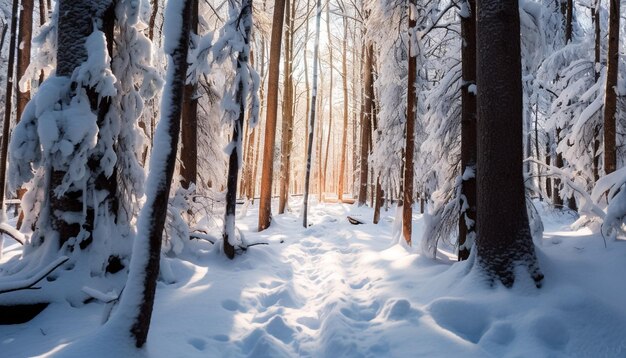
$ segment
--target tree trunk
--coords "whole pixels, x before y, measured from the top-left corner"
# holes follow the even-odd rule
[[[348,96],[348,90],[347,79],[348,75],[347,68],[347,43],[348,29],[347,20],[344,16],[343,23],[344,35],[342,45],[343,52],[342,53],[342,74],[343,96],[344,103],[343,104],[343,125],[342,134],[341,155],[338,180],[337,193],[338,201],[341,202],[344,191],[345,181],[346,158],[347,144],[348,118],[349,117],[348,108],[349,101]]]
[[[461,119],[461,171],[462,179],[461,186],[462,201],[459,222],[459,242],[458,261],[469,259],[470,250],[474,242],[475,235],[476,207],[476,174],[475,176],[477,151],[476,114],[476,95],[474,91],[470,91],[470,85],[475,87],[476,79],[476,39],[475,35],[476,27],[476,0],[467,0],[467,5],[470,10],[469,16],[461,18],[463,44],[462,49],[462,81],[463,85],[461,91],[462,108]]]
[[[285,30],[284,79],[282,115],[282,129],[281,152],[281,173],[278,214],[283,214],[288,203],[289,193],[290,163],[292,147],[293,129],[293,114],[292,110],[293,104],[292,66],[293,46],[293,18],[296,14],[291,14],[291,7],[290,1],[296,0],[285,0],[285,21],[288,25]]]
[[[181,164],[180,171],[182,188],[188,189],[191,183],[197,184],[198,157],[197,150],[198,145],[197,140],[198,115],[197,117],[198,100],[196,97],[196,83],[186,83],[184,88],[183,97],[182,117],[181,138]],[[198,34],[198,9],[199,7],[198,0],[191,0],[192,13],[191,18],[190,29],[194,34]]]
[[[305,182],[303,204],[303,227],[308,227],[307,217],[308,215],[308,203],[310,179],[311,167],[311,161],[313,141],[313,137],[315,121],[317,93],[318,66],[320,26],[321,14],[321,0],[317,0],[316,11],[316,26],[314,52],[313,63],[313,80],[312,87],[313,85],[310,109],[311,109],[308,128],[308,143],[306,155],[306,163]]]
[[[139,349],[146,343],[152,312],[159,269],[162,235],[166,217],[169,194],[175,166],[178,140],[180,129],[183,96],[187,69],[187,59],[192,8],[192,0],[184,0],[181,14],[171,14],[171,10],[176,10],[180,5],[168,5],[168,13],[166,18],[181,23],[179,38],[170,40],[177,45],[171,50],[162,101],[162,116],[155,134],[155,143],[162,143],[152,154],[150,168],[162,167],[164,170],[152,170],[146,182],[152,185],[147,185],[146,201],[137,223],[138,233],[135,239],[128,280],[126,287],[134,288],[123,295],[116,315],[124,320],[132,316],[132,322],[129,331]]]
[[[616,152],[616,106],[617,96],[616,91],[618,74],[619,58],[619,42],[620,20],[620,0],[609,0],[610,5],[609,16],[609,32],[607,62],[607,73],[605,91],[604,116],[604,170],[605,174],[609,174],[615,171],[617,163]]]
[[[239,115],[237,120],[233,125],[233,129],[232,142],[235,143],[229,157],[229,162],[226,197],[226,205],[223,238],[223,246],[225,254],[229,259],[233,259],[235,255],[235,220],[237,188],[240,157],[243,154],[238,152],[242,147],[242,131],[244,124],[246,109],[247,94],[244,89],[250,85],[244,82],[248,79],[243,77],[244,67],[248,73],[249,51],[249,42],[252,25],[252,0],[243,0],[241,10],[238,18],[243,28],[242,38],[243,38],[243,49],[239,51],[237,61],[237,77],[239,81],[235,99],[239,107]]]
[[[414,152],[415,146],[414,142],[416,95],[416,85],[417,49],[413,49],[414,41],[413,36],[417,36],[414,32],[416,24],[416,14],[409,14],[409,43],[408,50],[409,54],[408,61],[407,105],[406,132],[405,157],[404,173],[402,217],[402,235],[409,246],[412,242],[412,215],[413,193],[414,165]]]
[[[364,109],[362,117],[361,136],[360,167],[360,178],[358,200],[358,205],[361,206],[366,205],[368,184],[369,164],[369,145],[371,133],[371,124],[373,104],[373,68],[372,64],[373,50],[373,45],[369,44],[366,49],[364,71],[365,80],[364,89]]]
[[[20,89],[19,83],[25,74],[26,70],[30,63],[33,17],[33,0],[21,0],[21,6],[19,24],[19,39],[18,54],[16,70],[17,74],[16,82],[17,88],[17,101],[16,122],[19,121],[26,105],[30,99],[30,87],[28,84],[26,89],[23,93]]]
[[[477,218],[476,227],[478,235],[476,244],[477,254],[477,264],[486,274],[490,282],[499,281],[509,288],[515,282],[516,267],[524,266],[539,287],[543,277],[538,266],[529,226],[522,169],[523,151],[522,143],[523,125],[519,7],[517,1],[477,0],[477,86],[480,94],[477,98],[477,113],[478,117],[477,132],[482,134],[478,137],[477,179]]]
[[[263,155],[263,162],[261,178],[261,188],[259,209],[258,232],[266,229],[270,226],[271,218],[271,205],[273,174],[274,155],[276,131],[276,126],[278,106],[278,89],[280,73],[280,57],[282,38],[283,21],[285,9],[285,0],[276,0],[274,4],[274,12],[273,16],[270,51],[267,105],[265,140]]]
[[[330,6],[326,6],[326,21],[328,41],[329,59],[329,70],[330,74],[329,93],[329,114],[328,131],[326,141],[326,150],[325,154],[323,170],[322,175],[322,186],[324,192],[326,188],[326,182],[328,171],[328,159],[330,151],[330,141],[332,133],[333,117],[333,71],[333,58],[332,41],[330,29]]]
[[[4,207],[6,180],[6,170],[8,149],[9,133],[11,121],[12,105],[12,93],[14,82],[14,63],[16,44],[18,16],[18,4],[19,0],[13,0],[12,11],[12,17],[10,29],[9,52],[7,74],[7,79],[5,97],[5,108],[0,151],[0,211],[4,211]]]

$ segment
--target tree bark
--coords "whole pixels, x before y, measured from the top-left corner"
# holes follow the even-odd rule
[[[519,8],[516,0],[503,2],[499,0],[477,0],[477,87],[480,94],[477,98],[478,134],[477,181],[477,218],[476,227],[478,235],[476,244],[478,265],[490,282],[499,281],[507,287],[511,287],[515,281],[516,267],[521,266],[526,268],[538,287],[543,277],[537,262],[529,226],[522,169],[523,153],[523,123]]]
[[[412,206],[413,202],[414,156],[415,143],[414,143],[416,94],[416,87],[417,53],[413,53],[418,50],[413,48],[413,36],[418,36],[415,32],[416,22],[416,14],[409,14],[409,40],[408,50],[409,54],[408,61],[407,103],[406,135],[404,173],[402,217],[402,233],[405,240],[408,245],[412,245]]]
[[[372,65],[373,49],[373,45],[369,44],[366,49],[365,56],[364,74],[365,78],[364,91],[364,110],[362,118],[361,135],[360,168],[360,178],[358,200],[358,205],[361,206],[366,205],[368,184],[369,164],[369,145],[371,133],[371,125],[373,102],[373,70]]]
[[[320,26],[321,14],[321,0],[317,0],[316,11],[316,22],[315,43],[314,47],[312,93],[310,109],[311,109],[310,113],[308,129],[308,137],[306,157],[305,182],[303,204],[303,226],[308,228],[308,202],[310,181],[313,139],[313,135],[315,126],[315,122],[317,93],[318,66]]]
[[[282,34],[285,5],[285,0],[276,0],[274,6],[270,51],[267,103],[267,113],[266,118],[265,141],[263,155],[263,162],[261,180],[261,191],[259,209],[258,231],[266,230],[270,225],[271,221],[271,205],[273,174],[274,152],[276,132],[276,126],[278,106],[278,89],[280,70],[280,57],[282,38]]]
[[[326,190],[326,186],[328,170],[328,161],[330,150],[330,141],[332,133],[333,117],[333,71],[333,58],[332,41],[330,29],[330,6],[326,6],[326,23],[328,40],[329,60],[329,70],[330,74],[329,85],[329,114],[328,131],[326,141],[326,147],[323,170],[322,173],[322,190],[325,191]]]
[[[0,151],[0,210],[4,210],[5,191],[6,183],[6,170],[8,149],[9,133],[11,121],[12,103],[12,93],[14,82],[14,63],[16,44],[18,16],[18,6],[19,0],[13,0],[12,9],[12,17],[10,29],[9,52],[7,74],[7,79],[5,97],[5,108]]]
[[[342,134],[341,155],[338,180],[337,193],[338,201],[341,202],[344,191],[345,183],[346,156],[347,146],[348,116],[349,118],[348,107],[349,103],[348,94],[348,89],[347,80],[348,76],[347,65],[347,47],[348,25],[346,17],[343,17],[343,23],[344,35],[342,43],[342,75],[343,97],[344,102],[343,105],[343,123]]]
[[[472,0],[467,0],[467,5],[470,10],[469,16],[461,18],[461,26],[463,42],[462,49],[462,78],[461,99],[462,103],[461,124],[461,172],[462,178],[461,187],[462,201],[459,222],[459,239],[458,260],[460,261],[468,259],[475,235],[476,207],[476,179],[475,175],[477,150],[476,125],[476,95],[471,91],[469,86],[475,86],[476,80],[476,1]],[[475,173],[466,176],[470,171]]]
[[[196,83],[186,83],[183,92],[182,120],[181,135],[181,167],[180,165],[181,186],[187,190],[191,184],[197,184],[198,159],[197,148],[198,147],[197,138],[198,116],[197,117],[198,100],[196,97]],[[198,33],[198,17],[199,0],[190,0],[192,5],[190,29],[194,34]]]
[[[609,32],[607,62],[607,73],[605,91],[604,116],[604,170],[605,174],[609,174],[615,171],[617,163],[616,150],[616,111],[617,97],[616,90],[618,74],[619,58],[619,42],[620,20],[620,0],[609,0],[610,5],[609,16]]]
[[[244,89],[247,85],[241,75],[236,76],[239,80],[236,96],[236,101],[239,106],[239,115],[237,120],[233,125],[233,129],[232,142],[235,143],[229,157],[229,162],[226,197],[226,205],[223,238],[223,246],[225,254],[229,259],[233,259],[235,255],[235,248],[231,239],[235,234],[235,220],[237,188],[240,157],[243,153],[238,153],[241,147],[242,135],[246,110],[246,103],[247,97]],[[252,0],[243,0],[241,10],[238,18],[243,27],[243,31],[242,36],[244,43],[243,49],[239,51],[237,61],[237,73],[242,74],[243,68],[248,67],[249,57],[249,42],[252,23],[251,19],[252,15]]]
[[[30,99],[30,88],[26,89],[24,92],[20,91],[19,84],[25,74],[26,70],[30,63],[33,17],[33,9],[34,7],[33,0],[21,0],[19,27],[19,39],[18,54],[16,70],[17,74],[16,89],[17,99],[16,122],[19,121],[26,105]]]
[[[293,18],[296,14],[291,14],[291,6],[290,1],[296,0],[285,0],[285,21],[288,25],[285,30],[284,76],[282,118],[281,162],[281,175],[278,214],[284,214],[288,201],[289,193],[290,163],[292,147],[293,129],[293,95],[292,72],[293,42],[292,38],[293,34]]]

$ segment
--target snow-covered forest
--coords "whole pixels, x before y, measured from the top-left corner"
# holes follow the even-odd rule
[[[626,357],[626,287],[626,123],[626,0],[0,0],[0,259],[0,357]]]

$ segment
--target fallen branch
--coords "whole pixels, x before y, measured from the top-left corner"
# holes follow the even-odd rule
[[[211,243],[212,244],[216,244],[214,243],[218,240],[215,237],[208,234],[203,233],[199,232],[192,232],[194,233],[190,233],[190,238],[191,240],[195,239],[207,241]]]
[[[22,290],[29,289],[39,289],[32,287],[36,284],[42,280],[63,264],[69,260],[69,257],[63,256],[58,258],[47,266],[41,271],[30,278],[13,282],[4,283],[0,283],[0,294]]]
[[[365,224],[364,223],[364,222],[351,216],[347,216],[348,221],[352,224],[355,225]]]

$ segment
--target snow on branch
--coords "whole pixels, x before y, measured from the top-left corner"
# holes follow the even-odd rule
[[[38,273],[31,277],[27,279],[4,283],[0,283],[0,294],[12,292],[20,290],[31,289],[38,289],[38,287],[32,287],[42,280],[70,259],[66,256],[61,256],[51,263]]]

